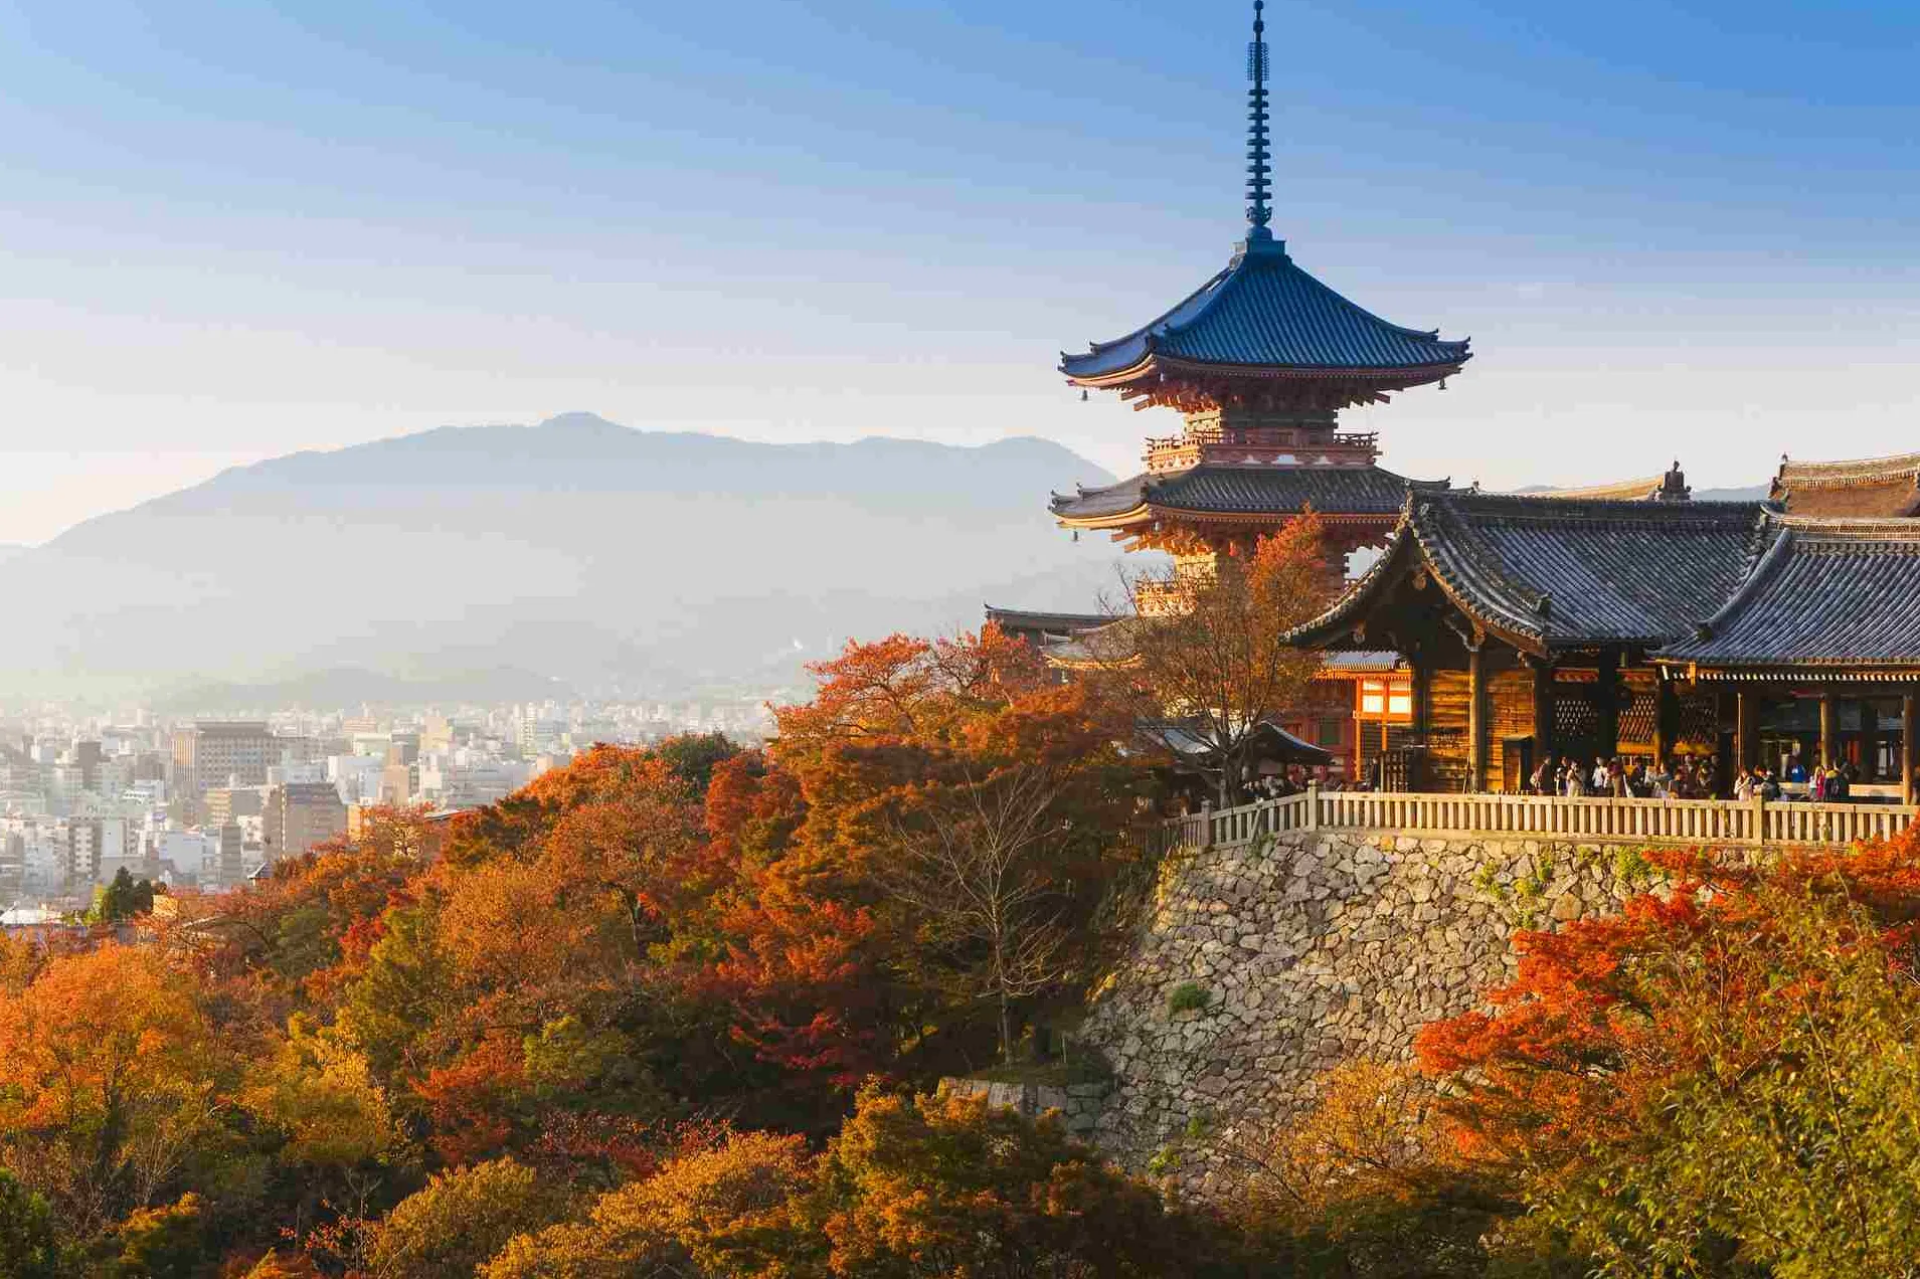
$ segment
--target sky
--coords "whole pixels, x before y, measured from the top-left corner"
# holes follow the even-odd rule
[[[697,429],[775,441],[897,435],[964,443],[1041,434],[1118,473],[1135,469],[1142,438],[1178,425],[1063,386],[1057,354],[1144,324],[1224,265],[1240,235],[1248,7],[1239,0],[968,0],[964,3],[366,0],[301,4],[0,0],[0,543],[27,542],[249,460],[464,423],[527,422],[578,409],[647,429]],[[1652,475],[1678,457],[1696,486],[1760,482],[1784,452],[1809,459],[1920,450],[1920,76],[1920,5],[1864,3],[1274,0],[1267,12],[1275,72],[1276,230],[1317,277],[1394,322],[1474,339],[1466,375],[1351,415],[1402,473],[1506,487]]]

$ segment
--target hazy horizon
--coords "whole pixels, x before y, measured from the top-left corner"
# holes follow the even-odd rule
[[[467,423],[534,421],[581,406],[630,425],[782,441],[887,435],[965,444],[1020,434],[1050,438],[1117,473],[1132,470],[1141,437],[1171,424],[1100,397],[1082,405],[1053,370],[1058,350],[1120,335],[1179,299],[1224,263],[1238,235],[1247,6],[985,0],[957,10],[854,0],[795,6],[748,0],[724,7],[279,5],[153,13],[121,5],[0,5],[0,154],[12,180],[0,221],[0,327],[10,346],[0,385],[12,415],[0,543],[27,542],[248,461]],[[1401,473],[1513,487],[1655,473],[1677,453],[1697,486],[1755,483],[1780,455],[1858,456],[1914,448],[1916,143],[1908,130],[1920,93],[1903,62],[1920,33],[1920,13],[1894,4],[1550,7],[1501,0],[1440,10],[1373,2],[1274,5],[1278,229],[1306,268],[1392,321],[1474,338],[1476,359],[1461,379],[1355,416]]]

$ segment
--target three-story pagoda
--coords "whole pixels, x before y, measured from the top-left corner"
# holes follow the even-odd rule
[[[1117,541],[1171,553],[1182,569],[1207,569],[1218,555],[1272,533],[1310,506],[1326,524],[1331,550],[1340,554],[1384,542],[1397,521],[1410,481],[1379,466],[1376,436],[1341,432],[1337,415],[1350,406],[1385,402],[1395,391],[1440,382],[1461,371],[1470,356],[1468,342],[1391,324],[1338,294],[1300,267],[1272,231],[1268,69],[1262,0],[1257,0],[1249,64],[1248,232],[1226,268],[1173,308],[1122,338],[1061,358],[1060,370],[1075,387],[1116,391],[1137,408],[1171,407],[1185,418],[1180,435],[1147,440],[1144,471],[1120,484],[1053,497],[1052,510],[1062,528],[1108,531]],[[1151,614],[1159,602],[1144,591],[1135,607]]]

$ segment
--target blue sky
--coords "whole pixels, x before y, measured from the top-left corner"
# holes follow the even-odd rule
[[[1079,403],[1052,372],[1058,351],[1135,327],[1218,269],[1239,234],[1247,6],[1237,0],[720,3],[124,3],[0,1],[0,467],[0,541],[27,541],[238,461],[463,422],[526,421],[583,408],[641,427],[706,429],[780,441],[896,433],[964,443],[1039,433],[1123,471],[1146,435],[1174,428],[1110,402]],[[1277,230],[1320,278],[1394,321],[1473,337],[1478,356],[1466,377],[1359,415],[1403,472],[1512,485],[1652,474],[1678,453],[1696,484],[1754,482],[1778,459],[1920,450],[1920,128],[1920,7],[1909,4],[1378,2],[1275,0],[1268,12],[1276,72]]]

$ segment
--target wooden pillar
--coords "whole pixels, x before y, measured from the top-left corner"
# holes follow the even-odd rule
[[[1656,767],[1665,764],[1673,754],[1677,729],[1677,702],[1672,681],[1665,677],[1665,672],[1657,672],[1653,746],[1653,751]]]
[[[1619,651],[1612,649],[1601,651],[1597,660],[1597,697],[1598,725],[1596,733],[1596,750],[1601,759],[1610,759],[1618,753],[1618,741],[1620,706]]]
[[[1542,762],[1552,763],[1556,755],[1555,728],[1556,719],[1554,671],[1552,662],[1545,658],[1529,658],[1529,665],[1532,672],[1534,761],[1536,766]]]
[[[1742,687],[1736,694],[1733,768],[1736,773],[1744,773],[1760,762],[1758,758],[1759,700],[1758,694]]]
[[[1737,696],[1723,686],[1715,695],[1715,758],[1717,775],[1717,797],[1730,796],[1737,750],[1738,730]]]
[[[1920,801],[1920,794],[1916,793],[1915,769],[1920,766],[1920,759],[1916,759],[1916,695],[1911,691],[1902,696],[1902,745],[1900,757],[1902,774],[1901,783],[1902,803],[1910,805]]]
[[[1840,744],[1837,727],[1837,698],[1830,687],[1822,691],[1819,714],[1819,757],[1822,766],[1832,768],[1837,758]]]
[[[1489,755],[1488,744],[1488,723],[1484,656],[1481,645],[1474,645],[1468,651],[1468,789],[1471,794],[1487,790],[1486,766]]]
[[[1410,670],[1410,694],[1412,718],[1411,730],[1414,740],[1423,744],[1427,741],[1431,728],[1433,666],[1423,657],[1418,655],[1410,655],[1408,659]]]

